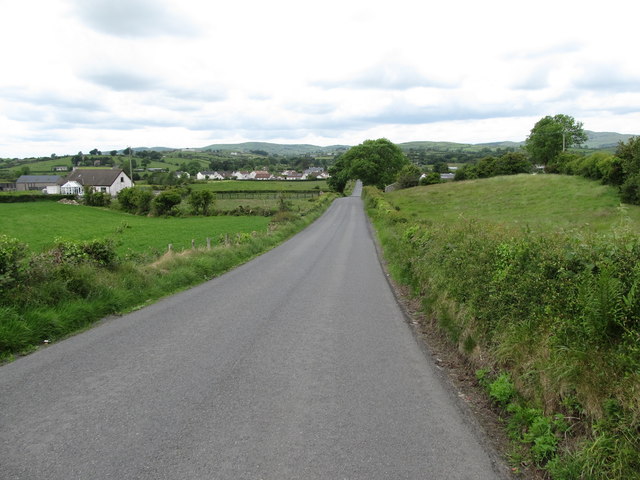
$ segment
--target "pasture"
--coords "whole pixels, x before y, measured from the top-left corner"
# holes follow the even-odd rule
[[[640,232],[640,208],[628,205],[621,205],[616,189],[581,177],[556,175],[517,175],[506,177],[497,177],[459,182],[453,182],[397,191],[386,195],[387,200],[405,216],[417,221],[428,221],[450,224],[461,219],[473,219],[494,224],[509,224],[541,232],[564,231],[606,232],[618,227],[626,226]]]
[[[242,192],[255,191],[309,191],[313,190],[328,191],[329,188],[325,180],[294,181],[266,180],[262,181],[248,180],[221,180],[217,181],[200,182],[190,185],[193,190],[209,190],[213,192],[244,191]]]
[[[208,236],[215,243],[221,235],[267,230],[270,219],[265,217],[251,216],[226,216],[170,218],[136,216],[114,210],[83,206],[58,204],[54,202],[29,202],[31,203],[0,204],[0,217],[2,221],[0,233],[13,237],[29,245],[30,250],[40,252],[52,245],[56,238],[67,240],[83,241],[98,238],[110,238],[116,240],[118,254],[157,254],[165,251],[171,242],[176,250],[190,248],[192,239],[196,240],[197,245],[202,246]]]

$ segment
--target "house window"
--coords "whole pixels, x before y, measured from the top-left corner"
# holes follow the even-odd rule
[[[123,183],[124,181],[124,177],[120,177],[120,182]]]

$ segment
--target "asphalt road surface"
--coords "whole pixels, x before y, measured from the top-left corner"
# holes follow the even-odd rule
[[[337,200],[323,217],[287,243],[218,278],[130,314],[107,320],[93,329],[46,348],[0,368],[0,479],[181,479],[431,479],[500,479],[503,469],[434,366],[413,335],[396,302],[379,263],[357,191],[353,197]]]

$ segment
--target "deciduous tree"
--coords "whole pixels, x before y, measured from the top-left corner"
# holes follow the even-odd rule
[[[578,146],[587,140],[587,136],[583,129],[583,122],[576,122],[574,118],[570,116],[562,114],[558,114],[554,116],[546,116],[537,122],[534,126],[525,142],[525,147],[531,156],[534,162],[540,163],[546,166],[551,163],[559,153],[572,146]]]
[[[364,185],[374,185],[381,189],[395,181],[398,174],[403,167],[410,162],[399,147],[385,138],[374,140],[366,140],[361,144],[351,148],[339,158],[329,172],[335,179],[329,184],[338,191],[343,191],[347,181],[351,179],[360,179]]]

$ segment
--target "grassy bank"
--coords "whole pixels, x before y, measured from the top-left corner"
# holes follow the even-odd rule
[[[204,248],[166,255],[150,264],[129,261],[118,254],[109,240],[70,241],[57,242],[50,248],[38,253],[29,252],[16,240],[0,236],[0,361],[10,360],[14,355],[29,352],[45,341],[54,341],[85,328],[107,315],[129,311],[165,296],[206,281],[274,247],[302,229],[322,214],[335,197],[326,195],[313,203],[312,207],[301,214],[285,212],[272,218],[268,228],[250,233],[235,232],[226,243],[215,243],[210,250]],[[219,217],[205,217],[211,221]]]
[[[513,461],[516,466],[534,464],[555,479],[639,479],[640,465],[640,245],[637,207],[620,208],[615,199],[615,190],[577,178],[549,176],[522,176],[417,188],[386,195],[371,189],[364,191],[367,209],[377,229],[393,276],[421,298],[424,311],[446,332],[453,345],[477,367],[479,379],[495,403],[504,409],[509,434],[514,442]]]

